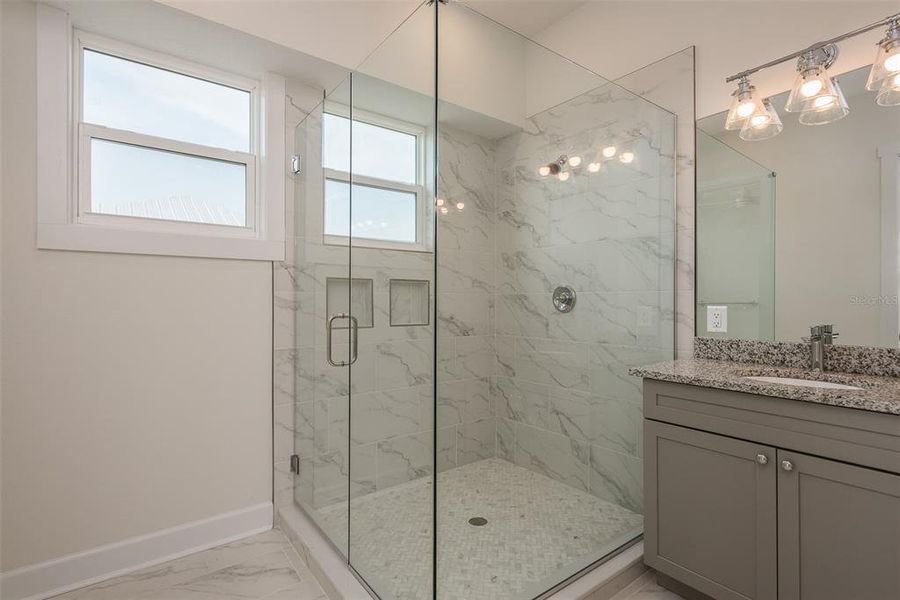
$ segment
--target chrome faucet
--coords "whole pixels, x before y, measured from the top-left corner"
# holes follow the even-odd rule
[[[833,339],[840,334],[833,332],[833,325],[829,324],[823,324],[821,325],[815,325],[810,327],[810,337],[803,340],[810,343],[810,369],[813,371],[826,371],[825,359],[825,346],[832,346]]]

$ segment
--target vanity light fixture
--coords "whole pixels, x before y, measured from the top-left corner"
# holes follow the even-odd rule
[[[756,141],[771,138],[781,133],[783,129],[783,125],[777,112],[769,99],[763,100],[763,111],[752,115],[745,122],[739,134],[740,138],[746,141]]]
[[[895,18],[890,21],[884,38],[878,42],[878,50],[867,80],[866,89],[873,91],[882,89],[884,83],[900,74],[900,18]]]
[[[803,54],[799,57],[797,67],[797,76],[785,107],[786,112],[799,112],[814,111],[826,108],[837,101],[838,95],[835,82],[827,73],[828,68],[832,66],[838,55],[837,45],[831,44]]]
[[[725,126],[727,130],[734,130],[741,129],[746,120],[753,114],[763,111],[763,106],[761,101],[757,96],[755,86],[751,85],[748,77],[744,76],[739,80],[737,89],[732,94],[733,98],[727,116]]]
[[[831,79],[833,95],[823,95],[816,98],[811,107],[803,111],[799,117],[799,123],[806,125],[822,125],[834,122],[846,116],[849,112],[849,107],[843,93],[836,80]]]
[[[559,181],[564,182],[568,180],[570,176],[570,172],[566,171],[562,171],[557,174],[557,179],[558,177]]]
[[[600,171],[602,165],[598,162],[592,162],[587,165],[587,167],[588,171],[592,173],[596,173]]]
[[[900,105],[900,73],[897,73],[884,81],[876,99],[877,104],[884,106],[896,106]]]
[[[607,158],[611,158],[616,155],[617,149],[615,146],[610,145],[603,148],[601,152],[603,157]]]
[[[568,162],[569,166],[574,167],[578,167],[582,162],[582,158],[579,156],[572,156],[568,158]]]
[[[624,164],[629,164],[633,162],[635,158],[634,152],[627,151],[620,154],[619,157],[620,162]]]
[[[820,125],[834,122],[849,114],[849,106],[837,81],[827,73],[839,54],[836,43],[887,25],[886,35],[878,44],[878,54],[870,72],[866,88],[871,91],[877,90],[876,103],[882,106],[900,105],[900,12],[891,16],[828,40],[816,43],[804,49],[726,78],[726,83],[739,82],[726,118],[725,128],[730,130],[741,129],[740,139],[759,140],[771,138],[783,130],[783,125],[771,104],[755,98],[754,88],[749,82],[749,77],[757,72],[797,58],[797,76],[785,107],[786,112],[800,112],[799,121],[805,125]]]

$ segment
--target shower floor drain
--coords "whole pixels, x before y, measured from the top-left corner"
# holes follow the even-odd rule
[[[486,525],[488,521],[485,518],[481,517],[473,517],[468,520],[468,524],[475,526],[482,526]]]

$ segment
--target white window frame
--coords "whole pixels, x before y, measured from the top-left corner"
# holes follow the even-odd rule
[[[351,136],[353,120],[406,134],[416,136],[416,183],[412,184],[361,175],[323,167],[324,185],[330,180],[343,182],[351,185],[351,200],[352,201],[352,184],[414,194],[416,207],[416,242],[404,242],[369,238],[358,236],[344,236],[325,233],[325,221],[324,188],[323,193],[322,226],[323,242],[328,245],[347,246],[351,238],[354,247],[422,252],[430,252],[428,231],[430,199],[425,181],[426,177],[426,128],[417,125],[375,113],[358,109],[335,103],[328,103],[324,113],[345,118],[351,120]]]
[[[271,73],[262,73],[258,81],[73,28],[65,12],[49,6],[38,4],[37,84],[38,100],[38,196],[37,247],[51,249],[260,260],[284,260],[285,157],[284,136],[285,78]],[[233,151],[82,122],[82,56],[85,49],[250,92],[251,124],[249,153]],[[90,139],[101,139],[169,152],[240,164],[246,167],[246,222],[244,227],[96,213],[90,212]]]

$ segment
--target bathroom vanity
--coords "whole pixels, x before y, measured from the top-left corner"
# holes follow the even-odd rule
[[[900,378],[879,376],[823,374],[820,379],[854,384],[855,390],[791,386],[748,379],[752,375],[811,377],[803,370],[690,358],[632,370],[632,374],[643,377],[644,419],[645,562],[666,577],[718,600],[884,600],[900,598]]]

